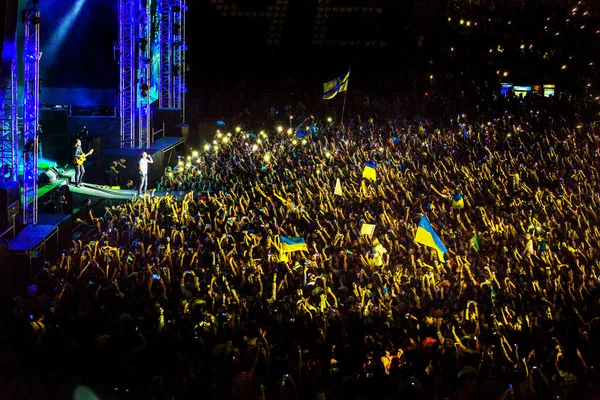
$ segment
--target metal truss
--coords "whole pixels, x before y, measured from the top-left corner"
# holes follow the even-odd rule
[[[186,90],[185,75],[186,66],[185,63],[185,54],[187,49],[186,42],[185,28],[187,5],[185,0],[174,0],[172,9],[173,15],[173,103],[173,107],[182,109],[183,119],[185,118],[185,94]]]
[[[151,112],[150,101],[150,85],[151,63],[151,6],[150,1],[143,2],[139,0],[138,19],[139,46],[138,69],[138,86],[137,97],[138,95],[137,108],[138,148],[143,149],[149,149],[150,145]]]
[[[35,9],[27,9],[22,12],[25,26],[24,51],[24,86],[23,109],[23,214],[23,224],[37,224],[38,210],[38,146],[39,96],[40,88],[39,83],[40,38],[40,11]]]
[[[18,122],[17,73],[16,46],[16,40],[12,49],[7,49],[7,53],[12,52],[12,58],[4,62],[11,62],[11,75],[7,84],[5,87],[0,88],[0,99],[1,103],[0,114],[0,181],[7,182],[18,182]]]
[[[136,14],[138,1],[134,0],[119,0],[119,57],[120,79],[119,96],[120,118],[120,139],[122,148],[134,148],[136,133],[135,129],[136,105],[136,37],[137,23]]]
[[[173,24],[172,11],[172,0],[159,0],[158,6],[159,22],[160,58],[159,96],[159,107],[166,108],[173,108],[173,102],[172,91],[173,85],[173,60],[172,53],[173,33],[172,28]]]

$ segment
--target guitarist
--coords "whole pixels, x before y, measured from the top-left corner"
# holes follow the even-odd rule
[[[82,143],[80,139],[77,139],[75,145],[74,163],[76,171],[75,180],[77,187],[82,187],[82,178],[85,173],[85,169],[83,163],[85,161],[86,157],[93,153],[93,149],[85,155],[81,147]]]

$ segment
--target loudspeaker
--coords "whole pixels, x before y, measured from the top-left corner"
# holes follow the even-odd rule
[[[58,252],[67,252],[70,248],[72,244],[72,215],[68,215],[68,217],[60,222],[57,226],[58,226]]]
[[[177,108],[157,108],[154,112],[152,120],[153,128],[154,132],[162,129],[164,122],[165,128],[164,137],[181,137],[181,130],[178,130],[176,127],[182,123],[181,109]]]
[[[11,299],[15,296],[20,285],[19,272],[13,260],[12,254],[9,253],[8,248],[8,240],[4,239],[0,239],[0,258],[3,262],[0,265],[0,275],[3,277],[0,280],[0,302],[2,306],[6,306],[10,304]]]
[[[40,118],[39,122],[42,128],[42,134],[40,135],[42,146],[42,154],[44,158],[56,161],[60,163],[64,163],[68,162],[71,156],[71,140],[68,131],[68,109],[42,109],[40,112]]]
[[[41,109],[40,112],[40,118],[39,122],[42,127],[43,135],[55,136],[59,136],[68,135],[68,109]]]
[[[184,138],[184,145],[187,149],[187,147],[193,145],[190,141],[189,134],[189,125],[185,124],[180,124],[176,126],[176,132],[177,132],[176,136]]]
[[[7,207],[7,213],[9,224],[9,226],[14,226],[12,225],[17,224],[18,219],[20,215],[20,203],[21,202],[17,201]]]
[[[14,226],[17,220],[19,212],[19,186],[17,182],[2,182],[0,185],[0,233],[13,226]]]
[[[13,203],[19,200],[19,186],[17,182],[0,182],[0,209],[6,209],[8,205]]]
[[[102,137],[100,136],[92,139],[92,147],[94,151],[94,156],[99,157],[103,156],[102,155]]]
[[[5,231],[10,228],[16,226],[18,222],[20,211],[20,207],[19,200],[5,207],[0,210],[0,231]]]

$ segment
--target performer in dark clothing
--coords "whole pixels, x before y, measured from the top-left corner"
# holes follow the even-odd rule
[[[75,149],[74,160],[73,160],[76,171],[75,180],[77,187],[82,187],[82,178],[85,173],[85,169],[83,164],[88,156],[93,153],[93,148],[89,153],[84,154],[81,146],[82,144],[80,139],[76,139]]]

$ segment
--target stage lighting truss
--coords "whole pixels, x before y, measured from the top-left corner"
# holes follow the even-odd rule
[[[159,0],[158,8],[159,18],[160,58],[159,97],[159,107],[166,108],[173,108],[173,99],[172,95],[173,81],[173,70],[172,45],[173,39],[172,34],[173,18],[171,10],[172,8],[172,0]]]
[[[135,148],[136,130],[135,132],[137,100],[136,86],[136,59],[137,53],[136,36],[138,24],[136,18],[137,4],[142,2],[138,0],[119,0],[119,63],[120,77],[119,96],[120,118],[120,139],[122,148]]]
[[[150,95],[151,55],[151,9],[150,1],[139,1],[139,7],[138,14],[139,18],[138,29],[138,36],[140,41],[138,63],[138,89],[137,93],[138,99],[137,117],[138,139],[138,148],[143,149],[150,149],[150,132],[151,118]]]
[[[183,122],[185,119],[185,94],[186,90],[185,75],[186,70],[185,61],[185,55],[187,48],[186,43],[185,28],[187,5],[185,0],[174,0],[173,7],[173,29],[173,91],[173,107],[182,109],[182,114]]]
[[[0,89],[1,108],[0,111],[0,181],[5,182],[17,182],[18,176],[18,150],[19,146],[18,139],[18,111],[17,88],[17,68],[16,51],[12,51],[13,56],[11,60],[11,75],[7,85]],[[15,41],[13,49],[16,49],[16,39]]]
[[[185,54],[187,49],[185,32],[187,5],[186,0],[160,0],[158,9],[160,23],[159,27],[160,41],[160,57],[161,63],[159,85],[159,107],[178,108],[182,110],[183,118],[185,118],[185,104],[186,82],[185,76],[186,70],[186,63]]]
[[[23,224],[37,224],[38,204],[38,143],[39,97],[40,88],[39,81],[40,39],[40,11],[35,9],[26,9],[24,13],[25,34],[24,43],[24,86],[23,109],[23,152],[22,156],[23,164]]]

